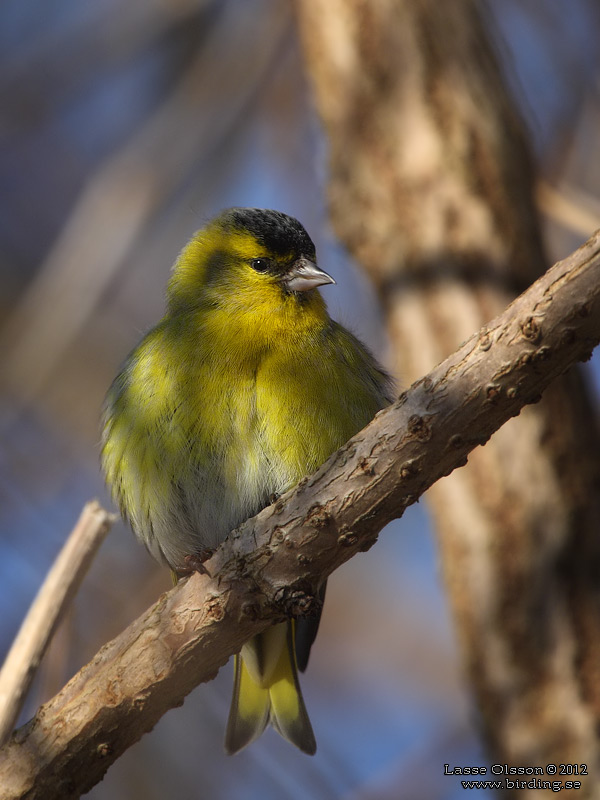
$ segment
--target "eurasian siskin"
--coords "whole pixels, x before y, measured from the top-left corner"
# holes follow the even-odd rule
[[[317,468],[391,400],[391,380],[360,341],[330,317],[317,287],[335,281],[317,266],[314,244],[298,220],[273,210],[234,208],[222,213],[192,237],[177,259],[168,288],[166,314],[130,354],[108,392],[104,414],[102,461],[106,479],[122,512],[153,556],[176,572],[185,568],[187,555],[206,557],[222,542],[230,531]],[[316,743],[298,683],[297,664],[305,668],[318,621],[300,620],[274,626],[245,644],[235,662],[235,686],[226,736],[226,751],[234,753],[259,736],[269,721],[281,735],[307,753],[315,753]]]

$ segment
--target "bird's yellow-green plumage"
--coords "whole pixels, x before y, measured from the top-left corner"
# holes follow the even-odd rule
[[[329,455],[365,425],[391,398],[389,379],[365,347],[352,334],[330,318],[317,286],[334,281],[316,266],[314,245],[298,221],[279,212],[259,209],[229,209],[197,233],[178,257],[168,289],[166,315],[131,353],[109,391],[105,404],[102,457],[105,475],[120,508],[151,553],[176,571],[184,568],[186,556],[203,554],[217,547],[232,529],[267,505],[272,496],[284,492],[323,463]],[[315,742],[298,683],[292,624],[281,623],[246,644],[236,659],[234,695],[226,737],[226,749],[233,753],[260,735],[267,722],[306,753],[315,751]]]

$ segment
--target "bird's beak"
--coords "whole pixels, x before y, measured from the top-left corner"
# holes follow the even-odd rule
[[[325,284],[335,284],[335,280],[327,273],[319,268],[316,264],[307,258],[303,256],[294,262],[291,268],[284,277],[282,283],[288,291],[303,292]]]

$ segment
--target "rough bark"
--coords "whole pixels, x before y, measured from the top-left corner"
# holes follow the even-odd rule
[[[168,593],[85,666],[57,696],[41,707],[32,721],[16,732],[0,753],[0,800],[23,798],[45,800],[76,798],[97,783],[116,758],[155,724],[166,710],[182,703],[186,694],[198,683],[210,679],[244,641],[283,615],[308,613],[314,607],[316,590],[322,579],[355,554],[371,547],[382,527],[417,499],[433,482],[465,463],[467,455],[526,404],[537,400],[549,383],[577,359],[587,358],[600,339],[600,231],[584,247],[552,269],[496,319],[470,338],[462,347],[412,387],[326,462],[320,470],[230,535],[206,565],[209,574],[195,575]],[[593,715],[584,709],[579,712],[582,730],[593,726]],[[567,649],[563,654],[568,666],[575,654]]]
[[[423,374],[502,307],[544,269],[545,259],[532,198],[532,167],[519,122],[510,104],[475,1],[441,3],[431,0],[297,0],[308,71],[313,79],[317,105],[329,138],[331,213],[336,233],[371,276],[381,295],[401,377],[408,383]],[[597,576],[600,563],[599,435],[581,374],[573,372],[555,384],[542,402],[502,429],[485,448],[474,453],[468,468],[437,484],[428,495],[437,528],[444,573],[469,680],[475,692],[489,746],[496,761],[518,765],[585,761],[595,778],[587,782],[587,797],[600,793],[599,743],[596,730],[600,722],[600,608]]]

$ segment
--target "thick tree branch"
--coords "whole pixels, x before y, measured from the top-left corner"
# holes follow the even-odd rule
[[[552,268],[500,315],[411,388],[338,452],[316,473],[233,533],[207,564],[210,575],[197,575],[168,593],[107,646],[21,729],[0,752],[0,798],[72,798],[91,788],[116,758],[155,724],[166,710],[180,703],[196,684],[210,679],[245,640],[282,615],[311,612],[315,588],[321,580],[356,553],[371,547],[383,525],[402,514],[433,482],[465,463],[468,453],[524,407],[538,398],[551,381],[577,360],[586,359],[600,340],[600,231],[575,253]]]

